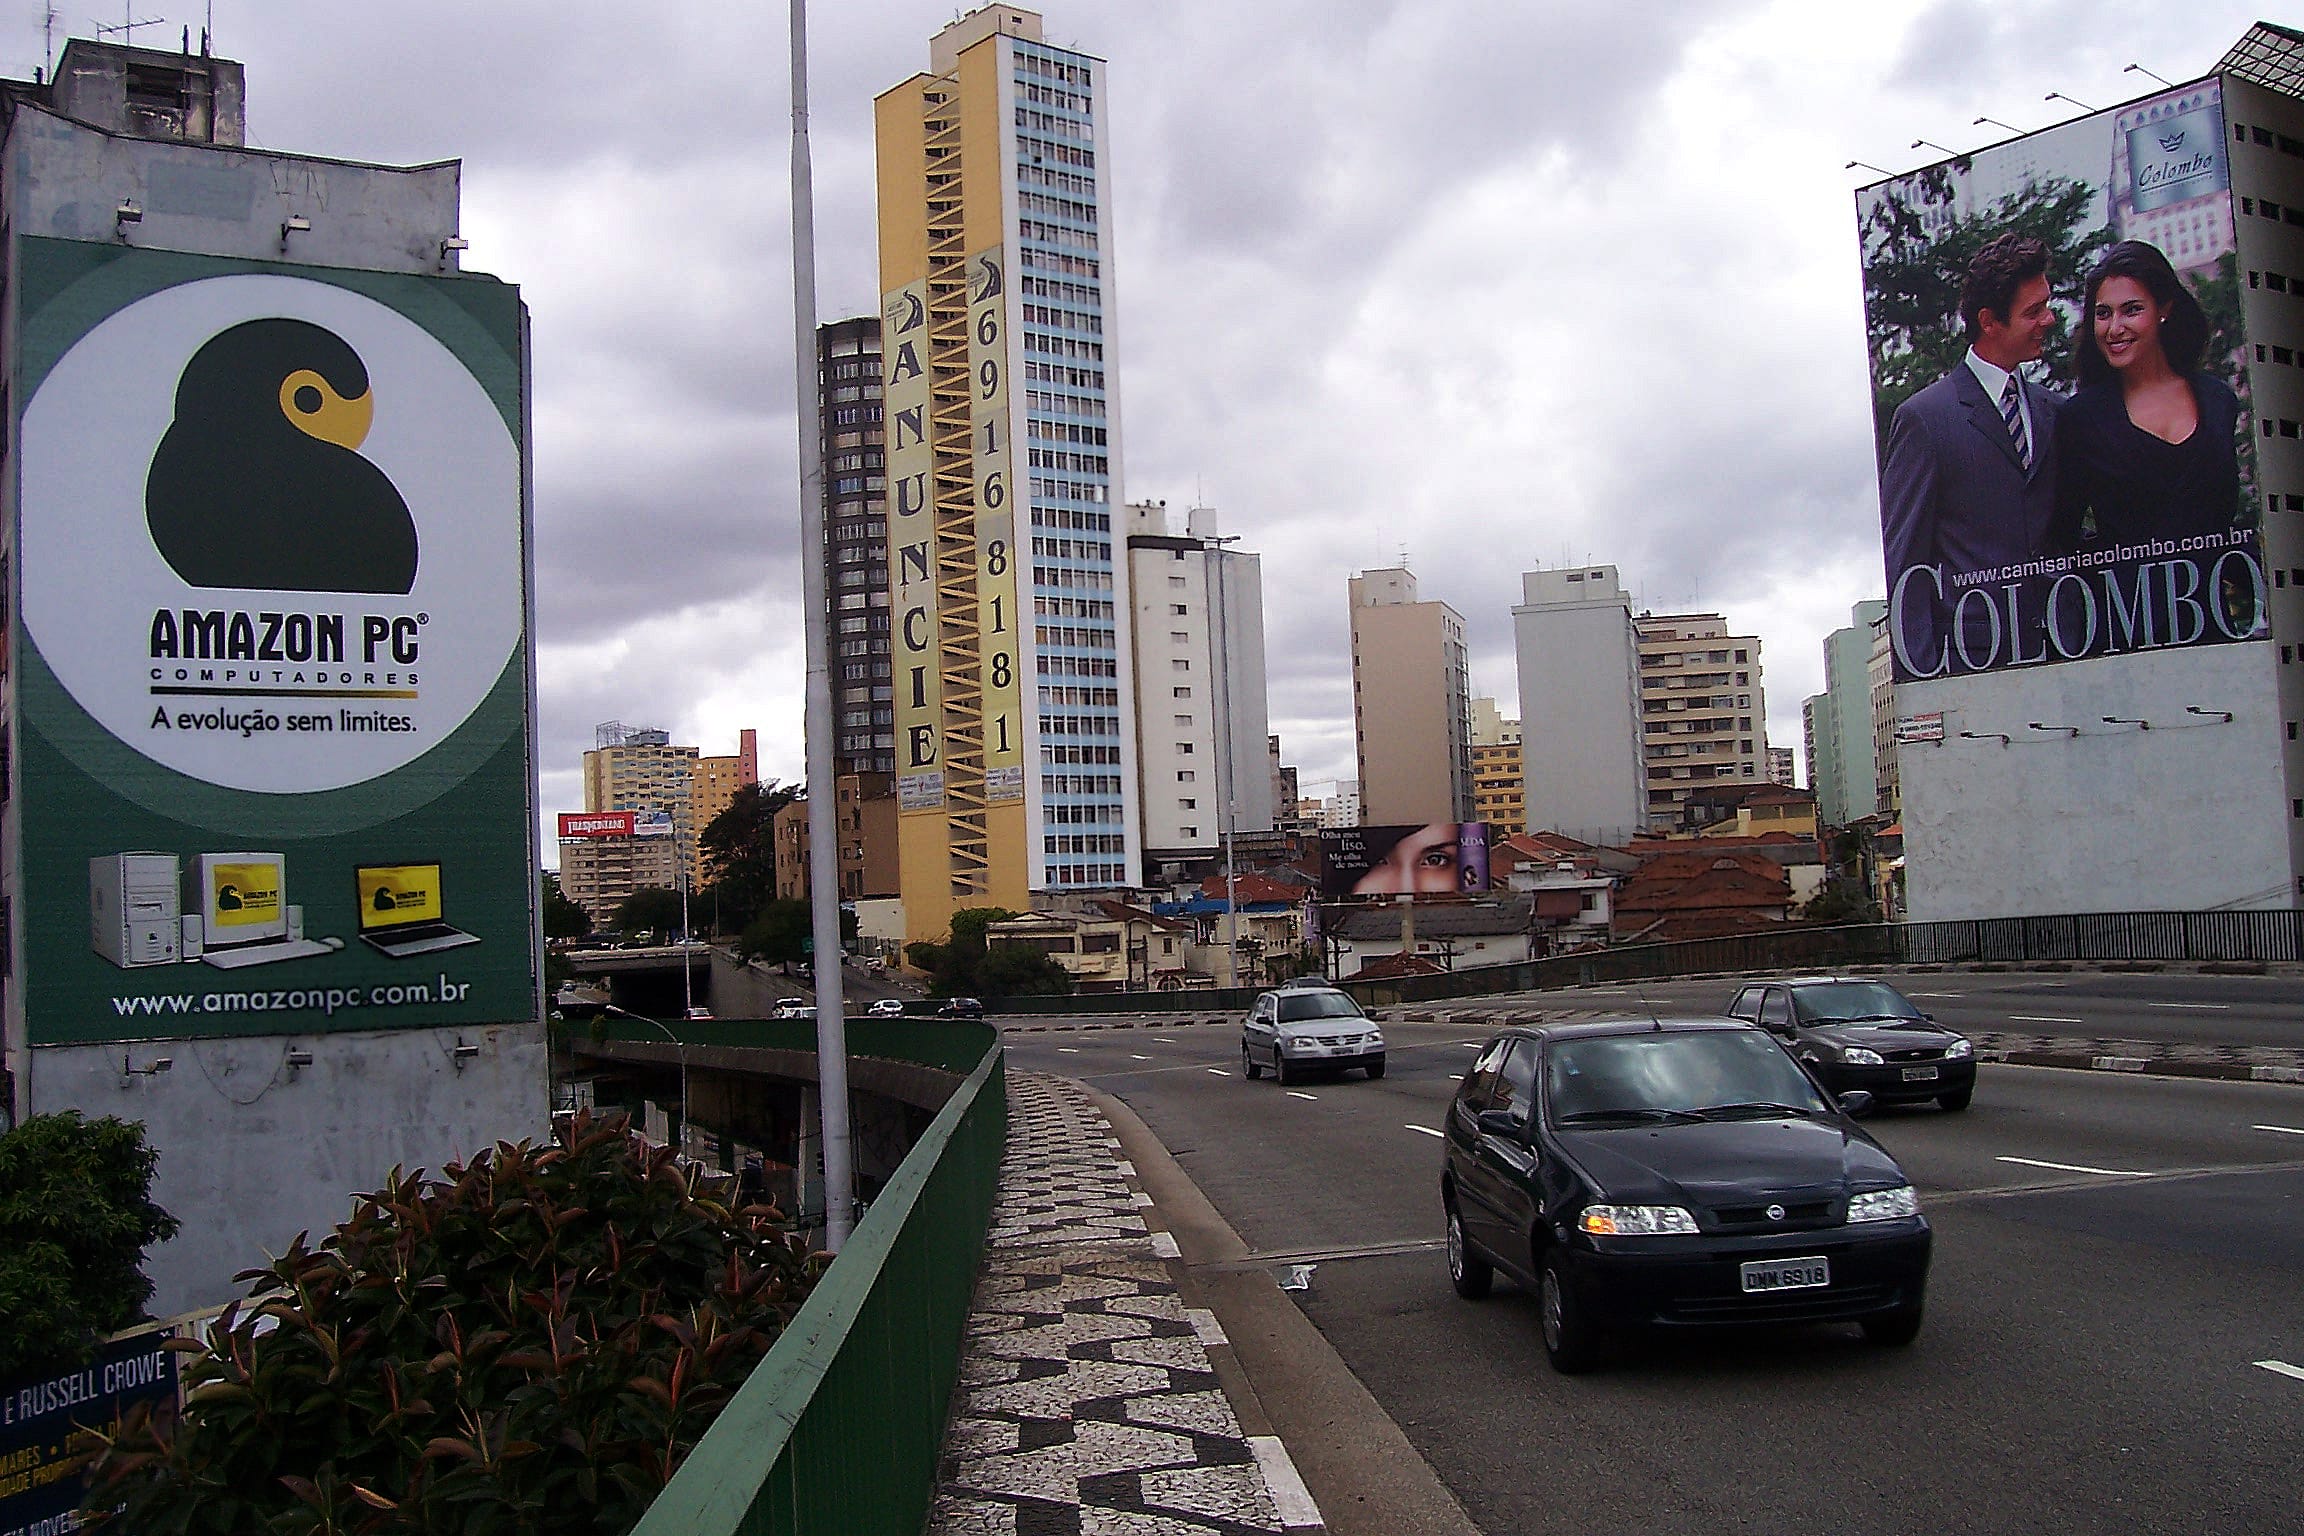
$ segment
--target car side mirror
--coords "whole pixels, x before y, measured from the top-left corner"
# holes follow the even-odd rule
[[[1842,1112],[1851,1118],[1863,1116],[1873,1108],[1875,1100],[1870,1090],[1852,1089],[1837,1095],[1837,1102]]]
[[[1507,1111],[1498,1109],[1480,1111],[1475,1122],[1482,1133],[1515,1140],[1524,1138],[1527,1122]]]
[[[1920,1016],[1925,1020],[1931,1022],[1935,1022],[1935,1014],[1924,1012]]]

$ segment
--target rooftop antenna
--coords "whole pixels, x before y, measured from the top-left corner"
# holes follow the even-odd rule
[[[95,24],[95,29],[99,36],[117,36],[126,46],[134,46],[133,31],[144,26],[164,24],[164,18],[151,18],[137,19],[133,17],[133,0],[123,8],[123,22],[116,26]]]
[[[45,9],[44,20],[44,52],[48,74],[53,75],[55,54],[54,50],[53,35],[58,13],[52,4]]]

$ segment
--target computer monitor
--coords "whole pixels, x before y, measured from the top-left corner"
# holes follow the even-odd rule
[[[199,853],[193,861],[194,890],[186,906],[202,917],[204,945],[211,949],[284,938],[288,931],[288,905],[285,900],[284,855],[274,852]]]

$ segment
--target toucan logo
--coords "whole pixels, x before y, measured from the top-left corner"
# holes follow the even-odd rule
[[[414,586],[419,558],[415,525],[407,504],[383,471],[359,453],[375,412],[367,369],[356,351],[331,331],[300,319],[264,318],[235,325],[206,341],[185,366],[176,391],[174,416],[153,457],[145,490],[146,519],[155,546],[176,574],[194,587],[408,594]]]

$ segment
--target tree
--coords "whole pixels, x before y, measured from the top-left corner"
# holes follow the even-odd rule
[[[803,796],[801,786],[783,786],[772,780],[739,788],[730,805],[702,830],[699,841],[705,862],[714,877],[704,893],[717,911],[716,925],[724,931],[744,931],[776,896],[773,826],[776,814]]]
[[[541,874],[540,903],[543,932],[547,939],[581,939],[592,931],[592,922],[586,909],[565,896],[556,872],[544,870]]]
[[[96,1462],[93,1507],[123,1506],[117,1529],[168,1536],[217,1531],[288,1533],[518,1532],[562,1536],[629,1530],[802,1304],[823,1264],[771,1206],[730,1207],[735,1191],[631,1133],[625,1119],[579,1113],[561,1122],[548,1146],[502,1143],[433,1177],[396,1171],[315,1249],[300,1238],[254,1279],[249,1305],[229,1307],[185,1368],[185,1412],[135,1410]]]
[[[1068,995],[1076,989],[1076,979],[1052,955],[1023,944],[997,943],[990,945],[978,968],[975,984],[965,995],[1015,996],[1030,995]]]
[[[679,891],[651,887],[637,890],[620,902],[614,915],[618,930],[626,934],[650,932],[669,935],[680,931],[683,905]]]
[[[811,912],[807,903],[795,900],[771,900],[743,930],[738,942],[739,951],[747,961],[756,960],[786,965],[807,958],[806,940],[811,936]]]
[[[1862,884],[1855,879],[1837,878],[1827,882],[1801,909],[1800,916],[1803,921],[1819,925],[1874,924],[1883,921],[1878,908]]]
[[[143,1125],[109,1117],[88,1121],[75,1111],[31,1117],[0,1137],[0,1320],[0,1379],[76,1364],[104,1337],[141,1320],[153,1287],[140,1268],[144,1248],[175,1236],[180,1223],[148,1197],[159,1154],[145,1144]]]

